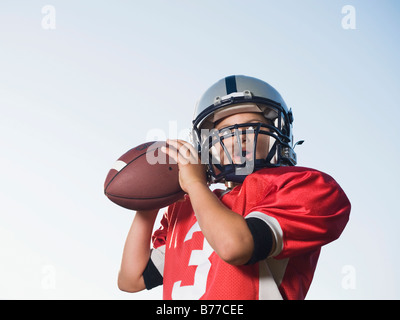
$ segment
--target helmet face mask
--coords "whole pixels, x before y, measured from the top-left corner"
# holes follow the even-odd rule
[[[194,142],[197,147],[203,163],[207,164],[210,182],[221,182],[226,181],[243,182],[244,178],[251,173],[262,168],[296,164],[296,155],[293,150],[292,131],[291,125],[293,120],[292,114],[287,108],[279,93],[268,84],[260,80],[244,76],[232,76],[221,80],[208,89],[198,104],[193,122],[193,134]],[[236,123],[221,127],[219,123],[228,117],[240,113],[250,113],[248,112],[262,114],[258,121]]]
[[[207,139],[204,140],[201,152],[202,155],[208,155],[207,163],[212,177],[217,181],[224,178],[233,181],[240,182],[249,174],[259,167],[265,167],[268,154],[268,147],[271,139],[268,126],[262,123],[244,123],[242,124],[237,124],[220,129],[212,129]]]

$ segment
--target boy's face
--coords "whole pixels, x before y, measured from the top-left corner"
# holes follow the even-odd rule
[[[222,139],[232,159],[234,164],[241,164],[245,161],[253,160],[254,140],[255,134],[250,130],[245,128],[241,128],[238,130],[244,130],[243,134],[239,135],[239,139],[235,136]],[[218,121],[215,125],[215,129],[220,130],[236,124],[251,123],[257,124],[262,123],[268,124],[268,121],[261,113],[250,112],[246,113],[240,113],[229,116]],[[264,159],[267,157],[269,150],[269,136],[264,134],[259,134],[258,137],[256,153],[256,159]],[[219,151],[221,164],[225,165],[230,164],[229,160],[220,146],[219,145],[220,150]],[[223,135],[224,131],[223,129],[220,135]]]

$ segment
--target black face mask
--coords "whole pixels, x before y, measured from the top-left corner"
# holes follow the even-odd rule
[[[283,152],[279,152],[286,144],[286,148],[290,148],[288,144],[280,138],[280,134],[277,128],[272,125],[264,123],[244,123],[234,125],[220,129],[211,129],[208,135],[203,141],[201,149],[202,163],[207,164],[211,183],[212,182],[229,181],[242,183],[247,176],[252,173],[263,168],[280,166],[285,162],[286,158],[282,157]],[[257,159],[256,153],[260,135],[268,136],[269,142],[269,150],[265,150],[266,157],[261,159]],[[225,141],[228,139],[234,139],[230,142],[231,148],[234,143],[234,150],[228,150]],[[247,141],[246,146],[250,145],[252,150],[244,150],[243,141]],[[221,163],[221,156],[225,157],[223,163]]]

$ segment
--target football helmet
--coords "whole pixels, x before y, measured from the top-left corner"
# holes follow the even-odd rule
[[[196,106],[193,119],[192,136],[202,161],[207,165],[207,170],[211,183],[229,181],[242,182],[246,176],[255,171],[266,167],[293,166],[297,163],[296,154],[294,150],[292,129],[293,117],[292,111],[286,105],[280,94],[274,88],[264,81],[255,78],[242,75],[233,75],[220,80],[210,87],[201,97]],[[227,117],[236,114],[248,112],[262,114],[261,120],[248,123],[234,123],[222,128],[218,125]]]

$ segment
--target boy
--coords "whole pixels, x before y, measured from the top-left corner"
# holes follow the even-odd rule
[[[179,182],[186,194],[184,199],[169,206],[161,222],[162,226],[152,236],[154,250],[150,250],[149,244],[157,211],[137,212],[126,240],[118,282],[121,290],[133,292],[163,284],[164,299],[304,299],[311,283],[321,247],[339,237],[349,218],[350,204],[342,189],[330,176],[312,169],[296,167],[292,130],[293,116],[278,92],[268,84],[258,79],[244,76],[230,76],[219,81],[207,90],[198,103],[193,124],[193,131],[196,148],[182,140],[169,140],[163,151],[179,163]],[[209,182],[224,182],[229,189],[211,191],[208,186]]]

